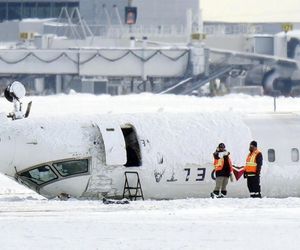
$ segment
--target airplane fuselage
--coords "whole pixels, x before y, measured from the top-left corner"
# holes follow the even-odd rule
[[[224,142],[231,153],[231,158],[234,165],[243,166],[247,157],[249,142],[254,139],[258,141],[258,147],[262,152],[264,159],[261,178],[262,182],[262,195],[270,197],[300,196],[300,171],[299,154],[300,116],[296,114],[247,114],[215,113],[171,113],[106,115],[42,118],[31,118],[12,121],[2,118],[0,129],[0,171],[50,199],[63,193],[78,198],[122,197],[125,181],[124,172],[133,171],[138,173],[145,199],[166,199],[196,197],[208,197],[214,186],[213,153],[220,142]],[[228,185],[228,197],[249,197],[246,181],[242,178]],[[129,182],[136,183],[135,175],[130,175]]]

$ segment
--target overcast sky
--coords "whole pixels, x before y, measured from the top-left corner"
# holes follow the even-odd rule
[[[276,0],[200,0],[200,5],[203,11],[203,16],[205,21],[217,21],[240,22],[300,22],[300,0],[286,0],[282,1]]]

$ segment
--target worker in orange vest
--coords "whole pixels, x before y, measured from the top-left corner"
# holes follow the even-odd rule
[[[257,148],[257,142],[253,140],[250,144],[249,149],[250,153],[248,155],[246,160],[246,164],[244,168],[244,175],[246,179],[247,177],[247,185],[250,193],[250,197],[255,198],[261,198],[260,176],[261,169],[263,162],[263,158],[262,154]]]
[[[216,176],[216,184],[214,190],[211,194],[212,199],[213,198],[221,198],[226,197],[227,193],[227,189],[226,189],[228,182],[230,176],[231,176],[233,168],[232,169],[232,164],[229,155],[231,154],[227,151],[226,150],[225,145],[224,143],[220,143],[217,148],[216,150],[213,154],[214,160],[214,164]],[[221,194],[220,192],[221,189]]]

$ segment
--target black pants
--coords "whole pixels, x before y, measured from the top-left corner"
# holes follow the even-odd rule
[[[251,197],[256,198],[261,198],[261,193],[260,180],[260,176],[258,175],[254,176],[248,176],[247,179],[247,184],[250,194]]]

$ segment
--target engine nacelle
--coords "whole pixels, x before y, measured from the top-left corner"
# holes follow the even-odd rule
[[[291,91],[292,87],[292,82],[290,78],[285,78],[280,75],[276,70],[272,70],[270,71],[264,75],[263,82],[263,86],[266,94],[274,95],[274,94],[279,92],[279,94],[285,95],[289,95]]]

